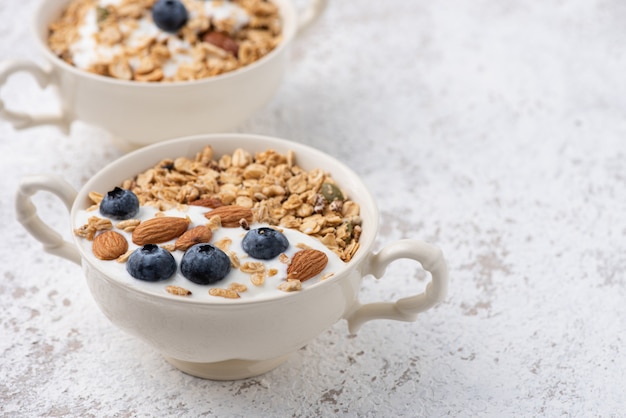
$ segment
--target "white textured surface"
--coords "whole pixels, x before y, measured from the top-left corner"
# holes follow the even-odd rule
[[[403,237],[421,238],[442,246],[450,263],[451,282],[448,300],[411,323],[380,321],[366,324],[357,337],[348,338],[345,321],[338,323],[275,370],[259,378],[235,382],[204,381],[179,373],[148,347],[112,327],[91,300],[79,267],[46,254],[14,220],[13,193],[22,175],[43,172],[59,173],[78,188],[98,169],[124,152],[104,133],[77,122],[68,138],[51,127],[18,132],[0,121],[0,188],[5,196],[1,205],[0,333],[0,410],[3,416],[298,416],[622,416],[624,410],[626,299],[626,4],[622,0],[466,1],[332,1],[323,21],[294,44],[290,74],[272,103],[236,131],[273,135],[311,144],[340,158],[360,173],[379,201],[382,223],[378,246]],[[39,58],[25,24],[36,1],[0,1],[0,34],[0,58]],[[423,275],[410,272],[414,264],[399,262],[379,281],[365,280],[364,300],[395,297],[423,286]],[[1,94],[13,107],[37,109],[53,105],[50,93],[41,96],[30,78],[16,75]],[[46,220],[65,231],[69,229],[66,212],[56,200],[44,195],[35,197]]]

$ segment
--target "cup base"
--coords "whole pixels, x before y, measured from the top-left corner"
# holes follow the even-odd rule
[[[266,360],[245,360],[235,359],[217,362],[206,363],[185,361],[166,356],[163,356],[168,362],[181,371],[187,374],[204,379],[215,380],[236,380],[259,376],[277,367],[283,363],[288,359],[289,355]]]

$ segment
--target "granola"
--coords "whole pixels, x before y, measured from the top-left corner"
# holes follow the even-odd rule
[[[186,24],[175,33],[164,32],[154,24],[151,11],[157,0],[73,0],[60,17],[49,25],[48,43],[51,50],[64,61],[86,71],[123,80],[132,80],[140,82],[158,82],[198,80],[232,71],[255,62],[275,49],[282,41],[282,24],[278,7],[273,3],[266,0],[181,0],[189,14]]]
[[[281,154],[273,150],[267,150],[253,155],[242,149],[215,159],[211,146],[207,146],[193,158],[182,157],[162,160],[153,167],[122,183],[122,187],[136,193],[141,205],[153,206],[162,211],[186,205],[196,205],[200,202],[210,202],[213,207],[236,205],[252,209],[254,223],[265,223],[279,227],[292,228],[318,239],[334,252],[345,262],[350,261],[359,247],[361,229],[360,206],[343,193],[329,174],[319,169],[306,171],[296,165],[293,153]],[[209,218],[208,227],[215,229],[221,226],[219,216]],[[337,189],[332,197],[323,197],[322,190]]]

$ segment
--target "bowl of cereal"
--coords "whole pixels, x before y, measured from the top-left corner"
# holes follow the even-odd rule
[[[296,36],[317,19],[325,7],[327,0],[311,0],[308,7],[299,15],[290,0],[43,0],[35,12],[32,27],[36,43],[46,62],[43,67],[28,60],[8,60],[0,63],[0,88],[13,73],[26,72],[33,76],[41,87],[54,86],[62,103],[58,114],[40,115],[10,110],[0,100],[0,116],[18,129],[47,124],[56,125],[67,131],[75,119],[105,129],[124,142],[137,147],[174,137],[229,130],[249,117],[272,98],[285,75],[290,44]]]
[[[17,220],[51,253],[81,265],[92,296],[101,310],[116,326],[146,342],[180,370],[195,376],[212,379],[238,379],[261,374],[278,366],[293,353],[338,321],[345,320],[350,333],[356,333],[363,323],[375,319],[415,321],[417,314],[431,308],[445,297],[447,286],[447,267],[441,251],[433,245],[411,238],[388,243],[377,253],[373,248],[379,225],[377,205],[367,188],[354,172],[331,156],[304,145],[276,138],[239,134],[211,134],[161,142],[130,153],[104,167],[77,192],[67,182],[55,176],[41,175],[23,178],[16,196]],[[359,297],[362,279],[369,275],[386,280],[395,280],[383,275],[388,264],[403,257],[419,262],[429,278],[423,291],[392,301],[361,303]],[[43,190],[57,195],[69,209],[73,240],[67,241],[39,218],[31,195]]]

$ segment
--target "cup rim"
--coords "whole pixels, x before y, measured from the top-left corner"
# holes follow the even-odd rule
[[[55,0],[41,0],[31,18],[31,31],[40,50],[52,64],[71,73],[76,76],[91,80],[120,86],[136,88],[169,88],[196,87],[200,84],[210,84],[240,76],[263,66],[287,48],[295,36],[297,23],[297,16],[291,0],[270,0],[279,6],[283,23],[283,38],[277,47],[258,60],[252,63],[231,71],[217,75],[196,80],[159,82],[141,82],[130,80],[122,80],[88,72],[72,65],[64,61],[54,54],[40,34],[43,29],[38,24],[44,7]],[[286,15],[290,20],[288,25],[284,25]],[[63,0],[64,7],[72,0]],[[48,19],[46,26],[51,23]]]
[[[70,211],[70,227],[74,229],[76,214],[87,207],[87,194],[94,189],[92,185],[108,174],[116,172],[118,167],[132,165],[133,160],[142,159],[142,155],[153,153],[157,154],[163,148],[177,148],[183,145],[191,145],[187,152],[199,152],[204,145],[232,143],[231,152],[240,147],[237,141],[262,141],[262,150],[281,148],[280,152],[291,148],[298,155],[307,154],[310,160],[326,160],[348,175],[354,188],[359,188],[358,202],[361,207],[361,215],[366,204],[371,215],[367,222],[367,230],[361,237],[359,242],[360,246],[353,258],[331,277],[316,283],[301,291],[274,295],[258,299],[236,299],[229,302],[180,298],[175,299],[166,294],[153,293],[122,282],[106,273],[98,263],[94,263],[86,254],[79,237],[72,234],[76,246],[81,256],[83,267],[86,262],[110,283],[136,295],[153,299],[163,303],[224,308],[269,303],[280,301],[292,301],[324,288],[329,288],[330,284],[343,279],[367,257],[373,246],[379,228],[379,211],[373,195],[357,174],[349,167],[331,155],[308,145],[276,137],[241,133],[226,133],[224,134],[204,134],[181,137],[160,142],[135,150],[116,159],[102,168],[89,179],[79,190]],[[162,155],[147,163],[145,168],[137,168],[137,173],[152,166],[164,158],[175,158],[180,155],[169,155]],[[336,179],[340,186],[344,188],[342,180]],[[116,186],[112,179],[110,187]]]

